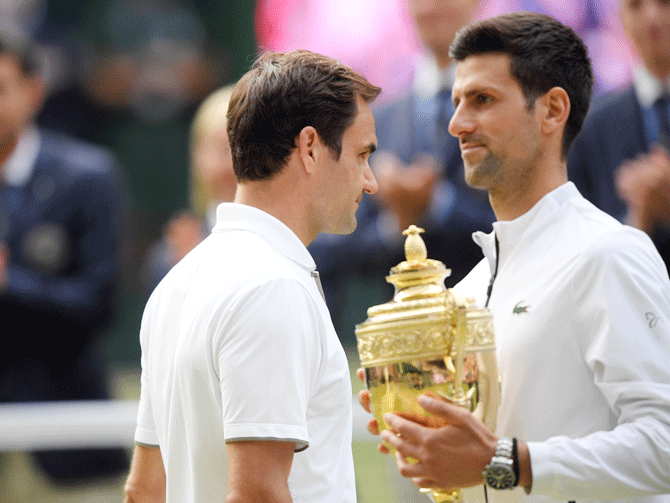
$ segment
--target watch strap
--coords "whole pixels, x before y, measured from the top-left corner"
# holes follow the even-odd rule
[[[518,474],[518,458],[516,464],[514,458],[514,451],[515,443],[514,439],[506,437],[502,437],[498,439],[495,453],[490,462],[482,473],[486,484],[495,489],[511,489],[517,485],[518,481],[517,472]],[[506,483],[500,478],[506,470],[511,480]]]
[[[513,438],[512,441],[513,442],[512,449],[512,460],[513,464],[512,466],[515,477],[515,481],[512,487],[516,487],[519,483],[519,466],[518,445],[517,438]]]

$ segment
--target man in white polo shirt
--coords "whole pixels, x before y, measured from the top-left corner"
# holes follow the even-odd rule
[[[397,463],[401,474],[423,487],[459,488],[480,485],[474,496],[485,497],[480,484],[487,483],[490,502],[608,501],[644,503],[670,503],[670,280],[658,252],[647,235],[612,218],[584,199],[567,177],[566,156],[588,110],[593,77],[585,45],[572,30],[546,15],[518,13],[482,20],[461,30],[452,45],[451,54],[458,63],[452,96],[455,108],[448,130],[459,139],[467,183],[486,190],[497,218],[492,234],[474,234],[486,257],[456,288],[492,309],[501,382],[501,401],[495,433],[464,409],[424,395],[418,401],[427,411],[445,419],[443,428],[428,428],[390,413],[385,419],[393,431],[382,431],[382,438],[398,449]]]
[[[347,362],[324,301],[314,263],[306,247],[320,232],[349,233],[356,227],[355,212],[364,193],[373,193],[378,189],[367,160],[376,147],[374,123],[369,104],[381,90],[347,67],[327,57],[304,51],[262,55],[234,89],[228,113],[228,131],[238,185],[235,202],[219,205],[213,233],[176,265],[154,291],[144,311],[140,337],[142,349],[142,386],[134,458],[126,488],[126,502],[163,501],[178,503],[224,501],[228,503],[249,502],[355,503],[356,499],[351,443],[351,387]]]

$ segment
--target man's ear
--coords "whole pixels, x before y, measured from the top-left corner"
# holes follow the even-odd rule
[[[542,106],[541,123],[543,133],[550,133],[559,128],[564,128],[569,116],[571,108],[569,96],[563,87],[554,87],[547,92],[541,99]]]
[[[299,133],[297,141],[297,147],[299,156],[307,172],[312,173],[319,158],[322,153],[323,144],[315,128],[311,126],[306,126]]]

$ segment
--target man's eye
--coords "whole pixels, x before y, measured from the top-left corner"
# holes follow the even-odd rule
[[[481,105],[489,103],[491,100],[490,96],[482,94],[475,96],[475,100],[476,104]]]

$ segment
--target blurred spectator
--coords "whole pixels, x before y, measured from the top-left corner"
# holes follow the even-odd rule
[[[233,201],[236,189],[236,182],[227,130],[227,113],[233,85],[229,85],[214,92],[202,103],[195,114],[191,128],[190,141],[190,161],[191,171],[190,198],[192,208],[195,214],[206,220],[208,230],[212,229],[216,221],[216,208],[220,203]]]
[[[408,0],[367,0],[363,2],[356,0],[257,0],[256,29],[259,47],[271,50],[287,50],[300,47],[335,56],[365,74],[385,90],[379,100],[388,101],[405,92],[410,84],[415,67],[414,58],[423,50],[420,36],[406,7]],[[596,80],[594,92],[600,94],[629,82],[629,67],[631,55],[617,20],[616,0],[482,0],[477,18],[482,18],[515,11],[532,11],[551,15],[574,29],[587,44],[593,63]]]
[[[632,85],[603,97],[594,104],[580,135],[574,145],[569,158],[570,176],[583,194],[600,208],[619,219],[645,231],[651,236],[667,266],[670,262],[670,137],[668,107],[670,84],[670,4],[663,0],[619,0],[620,15],[623,27],[639,55],[640,63],[634,70]]]
[[[114,312],[120,206],[115,159],[108,151],[63,135],[36,128],[33,119],[42,102],[44,87],[36,49],[26,35],[14,27],[2,26],[0,30],[0,311],[7,347],[0,357],[0,402],[108,399],[105,367],[97,353],[98,336],[108,325]],[[127,469],[126,453],[120,449],[36,452],[37,463],[56,482],[68,482],[86,478],[121,474]]]
[[[481,251],[471,238],[474,231],[490,229],[494,216],[485,192],[472,189],[466,185],[458,140],[447,133],[447,128],[453,109],[450,92],[455,74],[455,66],[449,56],[449,47],[457,30],[472,20],[477,12],[478,3],[470,0],[408,0],[409,8],[427,50],[418,61],[413,88],[393,102],[374,111],[379,150],[370,159],[380,188],[374,197],[364,199],[357,215],[359,226],[353,235],[340,237],[320,236],[310,248],[321,275],[334,319],[343,311],[346,293],[342,289],[348,274],[364,274],[381,283],[391,267],[404,260],[404,239],[401,231],[414,223],[427,230],[423,236],[431,258],[443,261],[453,273],[447,280],[448,286],[455,284],[481,259]]]
[[[7,22],[13,23],[25,29],[30,30],[34,29],[41,23],[46,12],[47,0],[0,0],[0,18]]]
[[[63,49],[60,63],[65,64],[66,72],[55,71],[61,78],[54,78],[54,89],[40,117],[40,123],[107,146],[117,154],[125,167],[136,219],[133,231],[133,241],[139,257],[151,241],[158,237],[164,224],[176,210],[187,205],[188,155],[187,143],[189,126],[196,106],[225,76],[227,57],[214,45],[192,0],[95,0],[76,7],[80,14],[66,16],[60,9],[50,5],[47,27],[42,30],[42,37]]]
[[[600,95],[627,83],[630,79],[629,68],[634,56],[625,42],[625,36],[620,27],[616,5],[618,0],[488,0],[481,13],[481,18],[517,11],[527,11],[536,12],[552,16],[573,29],[587,44],[594,71],[594,95]]]
[[[257,0],[255,20],[258,45],[263,50],[283,51],[302,48],[341,59],[353,68],[364,73],[369,80],[382,86],[384,91],[379,99],[385,102],[411,85],[413,68],[412,62],[420,47],[420,42],[411,28],[412,23],[406,7],[406,0]]]
[[[150,247],[142,269],[143,285],[151,291],[167,272],[208,234],[215,222],[218,203],[233,201],[235,195],[236,183],[227,131],[226,115],[233,85],[219,89],[210,95],[201,105],[196,113],[191,127],[190,144],[190,191],[191,209],[183,211],[169,221],[165,228],[163,236]]]

